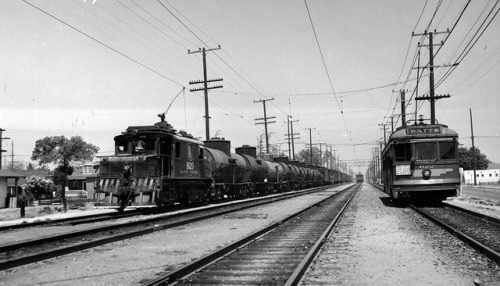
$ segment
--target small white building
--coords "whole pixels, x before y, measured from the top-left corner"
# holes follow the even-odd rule
[[[0,169],[0,208],[12,207],[16,207],[17,203],[17,192],[18,180],[24,176],[20,174],[10,170]],[[14,187],[9,187],[7,183],[9,179],[14,179]]]
[[[498,184],[500,181],[500,169],[490,169],[488,170],[476,170],[476,183],[479,184]],[[469,185],[474,184],[474,171],[472,170],[467,170],[463,172],[463,179],[464,179],[463,183]]]

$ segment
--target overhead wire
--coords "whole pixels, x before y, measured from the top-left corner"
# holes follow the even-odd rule
[[[107,48],[129,60],[156,74],[180,86],[184,86],[182,84],[170,77],[169,77],[162,73],[141,62],[122,52],[87,33],[56,16],[45,10],[31,3],[27,0],[22,0],[22,1],[36,9],[62,23],[85,36]]]
[[[342,116],[344,127],[348,138],[352,143],[352,139],[350,135],[350,131],[348,130],[345,117],[343,113],[343,109],[335,92],[331,76],[330,75],[322,50],[316,31],[307,2],[307,0],[304,0],[305,5],[307,13],[315,39],[325,71],[329,84],[334,96],[335,100],[340,111]],[[354,152],[356,155],[356,151],[354,148]]]

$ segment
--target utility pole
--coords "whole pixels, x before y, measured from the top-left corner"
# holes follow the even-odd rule
[[[5,150],[3,150],[2,147],[2,143],[4,139],[9,139],[11,138],[3,137],[2,136],[2,132],[7,130],[0,128],[0,169],[2,169],[2,153],[7,151]]]
[[[402,127],[405,128],[406,126],[406,108],[405,103],[406,105],[405,96],[405,91],[403,90],[401,90],[401,109]]]
[[[424,45],[418,44],[419,47],[425,46],[429,46],[429,72],[430,70],[429,79],[429,96],[415,97],[415,100],[430,100],[431,118],[431,124],[436,124],[435,113],[435,101],[442,98],[449,98],[451,95],[441,95],[435,96],[434,75],[434,68],[439,67],[450,67],[458,65],[458,62],[452,65],[434,66],[434,58],[433,47],[442,45],[444,43],[437,44],[433,44],[433,35],[441,34],[450,33],[448,29],[447,31],[443,32],[438,32],[434,31],[434,33],[425,31],[423,34],[418,34],[412,33],[412,36],[428,36],[429,40],[429,45]]]
[[[313,157],[312,142],[312,130],[317,128],[305,128],[309,130],[310,144],[310,163],[312,166],[313,162]]]
[[[294,145],[295,139],[300,139],[300,137],[294,137],[297,135],[301,135],[298,133],[294,133],[293,128],[293,123],[295,122],[299,122],[299,120],[291,120],[290,123],[291,134],[292,151],[292,156],[294,161],[295,159],[295,150]]]
[[[204,90],[205,110],[205,114],[206,136],[206,140],[210,139],[209,121],[210,117],[209,115],[208,98],[208,90],[211,89],[221,88],[224,86],[220,85],[211,87],[207,87],[209,82],[222,81],[222,78],[214,79],[207,79],[206,57],[206,53],[210,51],[217,50],[221,49],[220,44],[218,48],[207,49],[204,47],[196,51],[191,52],[189,49],[187,54],[202,53],[203,63],[203,68],[204,80],[190,81],[189,84],[198,84],[203,83],[203,87],[201,88],[190,89],[191,92],[197,91]]]
[[[391,118],[391,134],[394,133],[394,116],[400,116],[398,115],[393,115],[389,117],[383,117],[386,118]]]
[[[14,171],[14,143],[12,140],[11,151],[11,170]]]
[[[291,149],[290,126],[290,117],[291,116],[287,115],[287,135],[286,133],[287,139],[286,137],[288,144],[288,156],[291,160],[291,154],[292,150]]]
[[[378,124],[378,126],[382,126],[383,127],[384,139],[384,145],[386,145],[386,126],[383,122],[382,124]]]
[[[262,100],[255,101],[254,99],[254,103],[256,103],[263,102],[264,116],[263,118],[257,118],[254,120],[263,120],[263,122],[256,122],[255,125],[264,124],[265,128],[266,148],[266,153],[269,153],[269,142],[268,133],[267,124],[274,123],[276,123],[276,121],[268,121],[269,119],[273,119],[277,118],[275,116],[269,117],[267,117],[266,108],[266,101],[271,101],[275,99],[274,98]]]
[[[474,185],[478,184],[477,183],[476,176],[476,166],[475,151],[474,140],[473,129],[472,112],[470,107],[470,117],[471,131],[472,149],[472,161],[473,167]]]

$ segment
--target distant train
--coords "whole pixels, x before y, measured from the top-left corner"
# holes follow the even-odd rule
[[[358,183],[362,183],[364,180],[364,175],[360,173],[356,174],[356,182]]]
[[[418,199],[440,201],[452,196],[456,196],[460,187],[460,180],[458,154],[458,134],[443,124],[425,124],[423,119],[417,124],[398,128],[390,137],[382,153],[382,179],[385,192],[396,199]]]
[[[217,138],[202,142],[183,131],[178,132],[164,120],[164,115],[159,115],[162,121],[150,126],[129,126],[124,133],[115,137],[115,156],[101,157],[95,188],[99,198],[96,205],[107,206],[117,206],[120,211],[129,205],[140,206],[155,205],[159,206],[193,202],[216,201],[224,198],[245,197],[312,187],[335,183],[353,181],[349,175],[323,167],[303,164],[297,161],[290,161],[287,157],[275,158],[271,156],[256,157],[256,147],[246,146],[236,148],[236,153],[230,153],[230,141]]]

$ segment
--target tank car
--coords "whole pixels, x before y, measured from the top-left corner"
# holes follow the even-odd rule
[[[460,186],[460,180],[458,156],[458,134],[447,126],[442,124],[426,124],[422,119],[419,124],[400,127],[391,135],[382,153],[381,160],[384,191],[396,199],[443,200],[447,197],[456,196]]]

